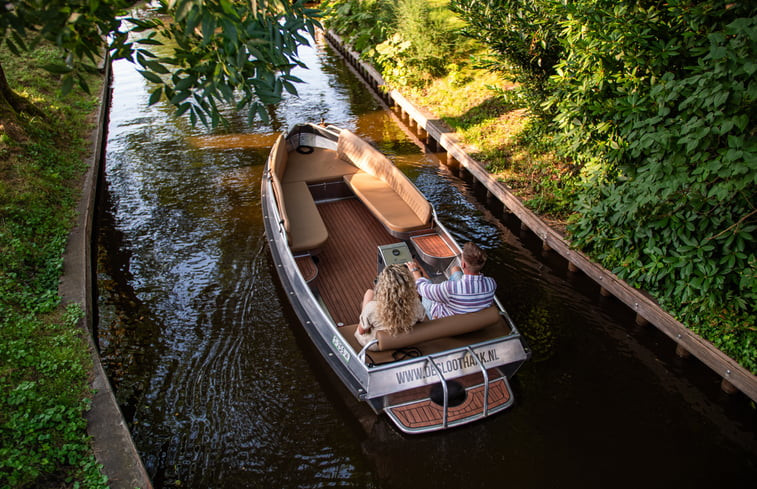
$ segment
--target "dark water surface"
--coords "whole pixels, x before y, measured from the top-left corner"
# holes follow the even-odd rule
[[[310,70],[299,74],[307,83],[276,108],[272,124],[247,125],[243,115],[230,114],[234,136],[213,135],[170,117],[172,110],[161,105],[149,107],[146,83],[129,63],[116,63],[107,154],[106,192],[100,205],[98,274],[100,343],[103,359],[138,448],[156,488],[292,488],[357,487],[394,488],[517,487],[521,488],[756,487],[755,410],[741,393],[729,397],[719,390],[719,378],[693,359],[677,359],[672,343],[651,327],[635,326],[633,314],[611,299],[601,298],[596,287],[581,276],[572,276],[558,258],[542,255],[537,240],[497,221],[477,204],[466,184],[450,175],[432,155],[424,155],[331,50],[320,46],[302,53]],[[324,120],[350,129],[374,142],[414,179],[458,239],[478,241],[491,255],[485,271],[499,282],[499,296],[530,341],[535,354],[512,382],[516,403],[511,409],[486,421],[444,433],[409,437],[396,433],[387,420],[370,415],[347,394],[306,337],[280,290],[265,243],[259,198],[259,184],[272,133],[304,121]]]

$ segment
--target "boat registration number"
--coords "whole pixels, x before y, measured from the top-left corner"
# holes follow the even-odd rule
[[[350,359],[350,354],[348,350],[342,341],[335,334],[332,338],[332,344],[340,355],[344,359],[345,363],[348,363]]]

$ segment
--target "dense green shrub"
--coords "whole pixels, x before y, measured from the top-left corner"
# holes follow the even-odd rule
[[[336,32],[359,53],[372,49],[376,45],[384,41],[394,32],[395,16],[395,2],[380,0],[328,0],[320,5],[324,12],[324,26]]]
[[[390,50],[381,51],[382,44],[376,48],[384,56],[378,56],[379,63],[390,68],[400,65],[405,65],[409,67],[404,73],[417,72],[424,72],[432,77],[443,76],[446,72],[447,57],[451,49],[449,27],[443,18],[439,16],[439,10],[432,9],[427,0],[398,0],[396,9],[395,44],[403,43],[408,47],[396,51]],[[398,80],[402,77],[393,77]]]
[[[451,14],[447,9],[432,6],[428,0],[362,1],[352,0],[336,0],[325,3],[325,26],[340,34],[364,58],[378,65],[385,79],[391,84],[401,86],[422,86],[432,78],[446,73],[451,51],[454,45],[455,28],[450,20]]]
[[[695,331],[701,334],[753,371],[757,371],[757,333],[754,320],[757,301],[757,257],[755,253],[757,160],[757,142],[752,114],[757,113],[757,63],[757,19],[754,6],[716,1],[704,2],[671,1],[660,7],[631,7],[615,2],[592,2],[592,9],[575,9],[563,24],[571,55],[559,64],[555,95],[561,138],[573,154],[587,164],[584,188],[571,229],[574,242],[627,281],[654,294],[662,304]]]

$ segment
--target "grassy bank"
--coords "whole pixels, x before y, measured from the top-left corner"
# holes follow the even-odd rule
[[[100,79],[89,80],[92,96],[76,90],[60,99],[57,77],[37,67],[56,58],[56,51],[45,46],[28,55],[17,56],[0,49],[0,59],[11,87],[43,110],[46,116],[25,118],[22,122],[27,136],[15,141],[3,131],[0,135],[0,392],[0,487],[27,488],[108,487],[91,450],[84,417],[91,397],[88,382],[91,363],[87,340],[78,324],[82,312],[78,305],[62,308],[58,294],[58,285],[62,270],[62,255],[74,218],[80,180],[85,170],[84,162],[92,147],[86,139],[93,127],[92,117],[99,104]]]

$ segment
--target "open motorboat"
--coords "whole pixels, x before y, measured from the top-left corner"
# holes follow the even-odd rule
[[[490,416],[511,406],[514,398],[508,380],[531,355],[528,347],[499,301],[483,311],[420,322],[409,332],[393,336],[379,330],[375,342],[362,347],[355,337],[364,291],[373,286],[376,276],[386,265],[416,260],[434,283],[447,279],[453,266],[459,264],[461,248],[437,219],[434,208],[408,178],[381,152],[348,130],[328,125],[300,124],[276,139],[264,169],[261,198],[267,239],[283,287],[304,329],[344,384],[359,400],[364,401],[377,413],[384,413],[405,433],[421,433],[458,426]]]

